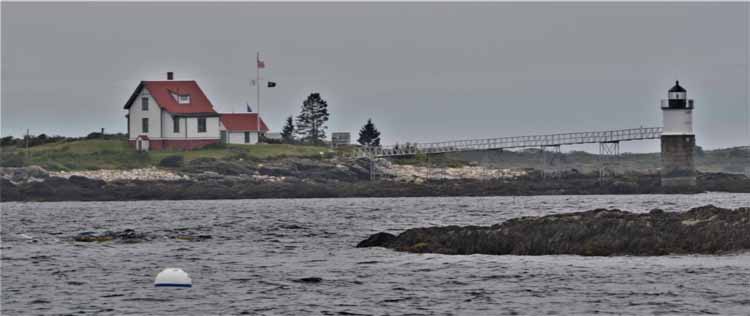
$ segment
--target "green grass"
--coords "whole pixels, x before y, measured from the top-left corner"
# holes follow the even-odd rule
[[[538,150],[524,150],[512,151],[507,151],[481,152],[483,151],[434,155],[430,156],[429,163],[424,155],[394,159],[393,162],[397,164],[414,165],[428,165],[450,167],[472,164],[514,169],[530,168],[543,169],[543,157]],[[735,147],[726,149],[706,150],[697,150],[694,156],[695,165],[697,170],[703,172],[743,173],[750,167],[750,147]],[[548,153],[547,159],[551,159],[553,166],[559,170],[576,169],[584,173],[597,172],[602,165],[598,155],[580,151],[567,152],[569,153],[556,154]],[[623,153],[607,166],[620,172],[631,171],[654,173],[658,171],[661,166],[661,154],[657,153]]]
[[[27,162],[25,158],[25,150],[20,148],[3,148],[2,153],[3,166],[11,166],[14,161],[22,161],[27,165],[39,165],[49,170],[85,170],[108,169],[128,169],[155,166],[165,157],[175,155],[182,156],[185,162],[200,158],[263,160],[286,157],[308,157],[312,158],[331,157],[335,153],[326,147],[280,144],[243,145],[210,146],[206,148],[188,151],[167,150],[144,153],[137,152],[124,140],[106,140],[96,139],[54,143],[36,146],[29,149],[29,158]]]

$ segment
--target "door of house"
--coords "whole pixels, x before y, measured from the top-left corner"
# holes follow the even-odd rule
[[[148,151],[150,146],[149,145],[149,140],[143,139],[144,138],[140,138],[136,139],[136,150],[139,151]]]
[[[220,142],[224,144],[228,143],[227,140],[227,132],[225,131],[220,131]]]

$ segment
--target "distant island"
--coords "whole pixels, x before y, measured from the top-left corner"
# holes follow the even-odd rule
[[[1,201],[74,201],[196,199],[298,198],[359,197],[526,195],[695,193],[713,191],[750,193],[750,178],[743,173],[748,166],[748,147],[739,147],[716,150],[699,150],[695,154],[696,167],[699,172],[697,186],[693,188],[661,188],[659,180],[659,154],[622,154],[616,164],[608,164],[604,170],[596,155],[584,152],[554,153],[552,165],[545,165],[538,150],[479,152],[433,155],[429,158],[417,156],[386,160],[381,158],[372,164],[368,160],[350,158],[355,146],[332,147],[297,144],[264,144],[248,145],[218,144],[190,151],[172,150],[137,152],[123,135],[93,133],[87,137],[72,139],[63,138],[44,141],[27,148],[16,142],[6,142],[1,150]]]

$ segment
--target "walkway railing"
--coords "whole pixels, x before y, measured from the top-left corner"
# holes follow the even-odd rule
[[[355,157],[383,157],[406,156],[421,154],[431,154],[455,152],[485,150],[531,147],[542,147],[594,143],[607,143],[651,139],[659,139],[662,133],[662,127],[646,127],[620,130],[600,131],[554,134],[478,139],[406,144],[380,147],[362,147],[355,153]]]

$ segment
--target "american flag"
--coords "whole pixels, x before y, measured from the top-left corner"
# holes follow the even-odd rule
[[[259,55],[258,54],[257,63],[257,67],[260,68],[265,68],[265,63],[259,59]]]

